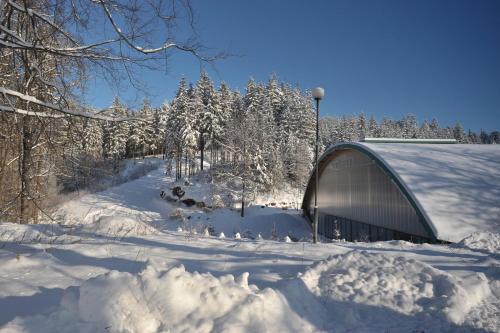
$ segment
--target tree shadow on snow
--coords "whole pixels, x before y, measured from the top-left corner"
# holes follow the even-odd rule
[[[105,257],[103,258],[87,256],[72,250],[55,248],[51,248],[49,252],[52,256],[59,260],[61,264],[69,266],[79,266],[81,265],[99,267],[109,270],[116,270],[122,272],[127,272],[135,274],[143,270],[145,266],[145,262],[141,261],[136,261],[115,257]]]
[[[18,316],[22,317],[42,314],[48,312],[55,306],[59,305],[62,297],[69,292],[78,292],[78,287],[70,287],[66,289],[58,288],[54,288],[50,289],[42,287],[39,287],[40,292],[29,296],[11,296],[0,298],[0,329],[2,325],[4,325]]]

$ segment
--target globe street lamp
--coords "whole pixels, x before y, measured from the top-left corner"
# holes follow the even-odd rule
[[[315,185],[314,208],[314,212],[313,235],[313,243],[317,243],[318,239],[318,222],[319,216],[317,199],[318,195],[319,177],[318,165],[319,143],[319,104],[320,100],[324,97],[324,89],[320,87],[317,87],[312,90],[312,95],[316,102],[316,131],[315,154]]]

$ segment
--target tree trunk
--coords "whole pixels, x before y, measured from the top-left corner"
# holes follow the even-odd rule
[[[204,157],[204,142],[203,133],[201,133],[200,136],[200,157],[201,161],[200,166],[200,170],[203,171]]]
[[[21,189],[19,223],[29,223],[30,217],[30,202],[31,184],[29,174],[30,165],[31,159],[32,145],[31,141],[32,137],[29,127],[27,123],[28,117],[24,116],[21,122],[22,122],[21,150],[20,167],[19,169],[20,173]]]

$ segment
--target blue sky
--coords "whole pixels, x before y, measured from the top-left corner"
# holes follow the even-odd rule
[[[271,73],[276,73],[280,79],[305,89],[320,85],[326,89],[321,115],[342,115],[363,112],[368,116],[398,118],[409,113],[415,114],[420,121],[436,117],[441,125],[452,125],[458,120],[467,129],[492,131],[500,129],[500,1],[492,0],[397,0],[289,1],[265,0],[193,0],[197,29],[203,44],[217,51],[226,51],[239,55],[217,62],[216,68],[204,67],[217,84],[223,80],[233,88],[243,91],[250,75],[260,81],[266,81]],[[173,97],[179,80],[183,75],[195,83],[202,68],[199,62],[188,55],[175,53],[168,63],[168,71],[144,71],[141,76],[148,87],[149,97],[155,106]],[[115,93],[99,80],[91,81],[88,101],[99,108],[110,104]],[[121,98],[131,105],[143,98],[143,93],[128,89],[120,90]]]

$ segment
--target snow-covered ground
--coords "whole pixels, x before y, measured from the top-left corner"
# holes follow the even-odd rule
[[[478,234],[452,245],[418,245],[400,241],[369,243],[326,242],[311,245],[309,228],[296,210],[260,205],[250,206],[244,219],[232,208],[190,208],[160,199],[159,192],[173,187],[172,179],[160,168],[139,179],[67,202],[55,214],[59,223],[31,226],[0,223],[0,332],[324,332],[500,332],[500,257],[498,251],[498,234]],[[214,194],[211,186],[193,176],[184,196],[212,205]],[[266,200],[279,203],[287,201],[275,196]]]

